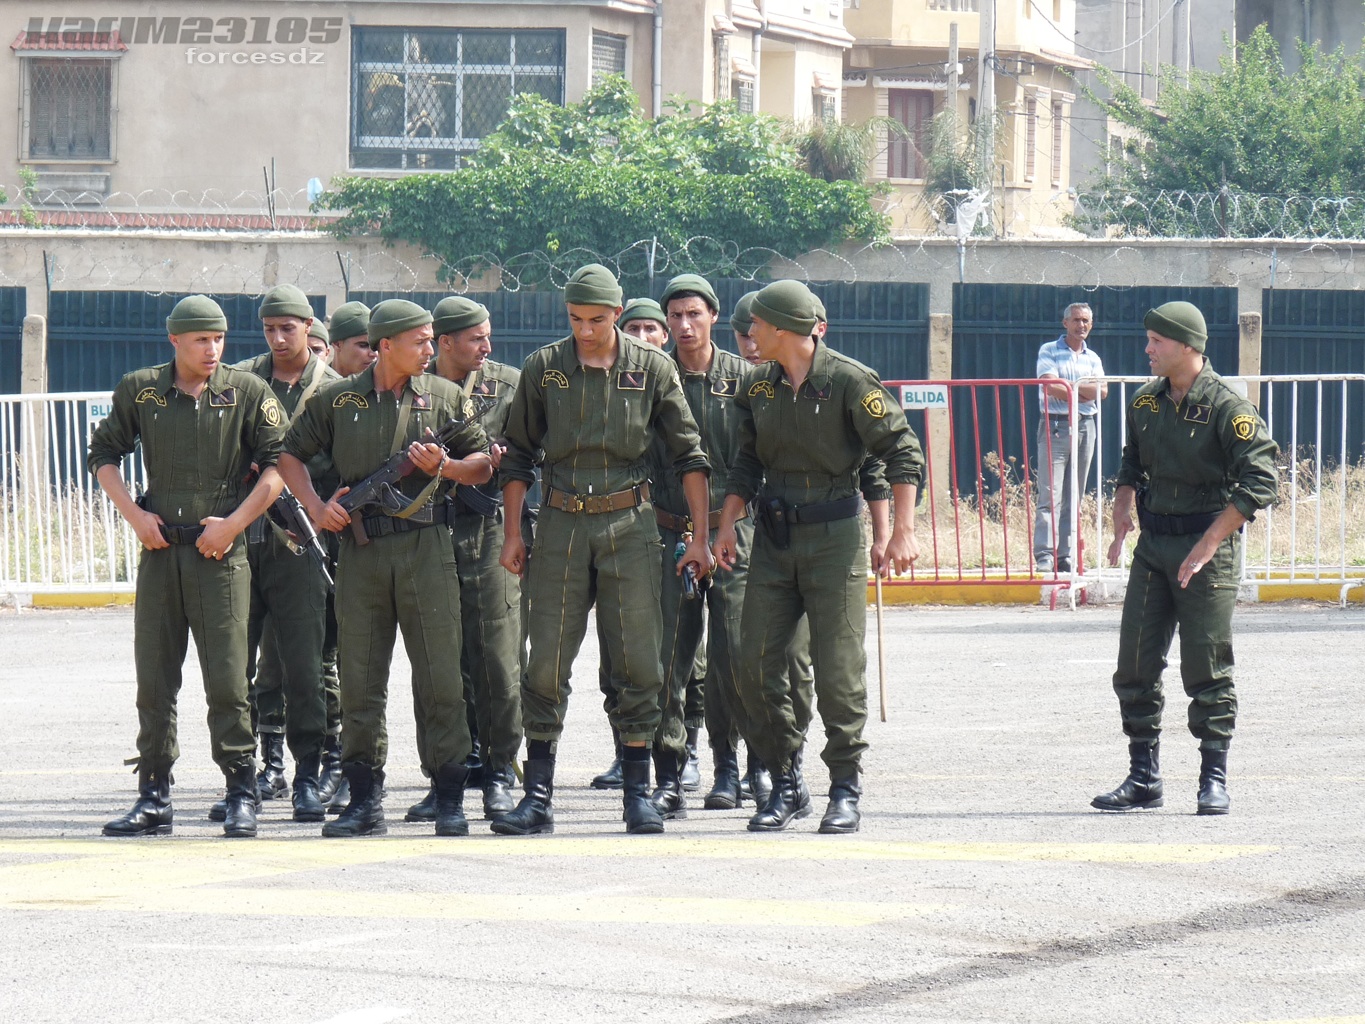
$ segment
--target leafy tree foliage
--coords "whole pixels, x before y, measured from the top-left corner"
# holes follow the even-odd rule
[[[586,259],[621,256],[616,262],[623,278],[639,278],[647,272],[648,254],[634,243],[653,238],[672,261],[658,274],[694,271],[727,275],[756,273],[775,252],[788,256],[853,239],[885,238],[887,221],[872,208],[873,191],[856,182],[819,180],[801,169],[802,159],[774,117],[740,114],[733,103],[714,104],[697,112],[686,103],[675,103],[664,116],[653,120],[641,116],[637,97],[623,78],[611,77],[574,105],[560,106],[526,94],[514,100],[506,118],[459,171],[387,179],[348,177],[337,179],[318,206],[345,213],[332,229],[341,236],[377,231],[387,240],[415,243],[444,258],[448,275],[476,273],[490,265],[512,266],[522,279],[559,281]]]
[[[1342,49],[1329,53],[1301,43],[1301,68],[1286,75],[1276,43],[1263,25],[1237,49],[1236,57],[1223,57],[1218,73],[1193,71],[1186,80],[1173,68],[1163,67],[1160,109],[1152,109],[1136,92],[1102,69],[1098,75],[1112,95],[1104,104],[1113,118],[1137,130],[1140,137],[1127,147],[1126,160],[1091,189],[1098,220],[1140,226],[1159,234],[1261,235],[1273,226],[1279,233],[1314,232],[1313,211],[1324,207],[1313,200],[1365,194],[1365,68]]]

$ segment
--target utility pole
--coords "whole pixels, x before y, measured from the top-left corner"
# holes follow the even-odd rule
[[[995,141],[994,135],[995,109],[995,79],[994,56],[996,0],[982,0],[980,16],[978,100],[977,118],[980,122],[976,135],[979,142],[978,161],[979,180],[983,183],[983,191],[989,195],[994,177]],[[986,215],[989,222],[993,204],[987,204]]]
[[[957,112],[960,68],[958,36],[958,22],[951,22],[949,33],[949,48],[947,69],[947,92],[946,109],[952,111],[955,123]]]

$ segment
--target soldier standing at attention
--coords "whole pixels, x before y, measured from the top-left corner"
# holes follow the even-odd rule
[[[736,523],[749,501],[757,499],[758,522],[745,596],[741,693],[752,741],[773,774],[773,790],[765,806],[749,822],[750,831],[781,830],[803,811],[795,756],[804,739],[795,716],[787,667],[788,650],[803,612],[809,620],[817,706],[828,738],[822,755],[831,775],[830,800],[819,831],[844,834],[859,829],[859,770],[866,713],[865,649],[867,552],[859,515],[862,468],[869,454],[881,459],[892,490],[895,517],[888,538],[874,538],[870,558],[874,572],[906,571],[919,554],[914,532],[915,497],[924,465],[919,443],[900,409],[871,370],[827,348],[816,333],[821,313],[817,298],[799,281],[778,281],[763,288],[751,302],[752,333],[761,357],[774,361],[753,369],[739,391],[741,447],[730,475],[715,556],[727,568],[737,561]]]
[[[1133,556],[1121,621],[1118,662],[1113,680],[1130,754],[1130,774],[1117,789],[1094,798],[1091,806],[1110,812],[1160,807],[1164,802],[1158,750],[1163,705],[1162,674],[1176,626],[1180,627],[1181,677],[1190,702],[1188,724],[1200,747],[1201,768],[1197,798],[1197,814],[1227,814],[1230,804],[1226,786],[1226,760],[1236,718],[1231,624],[1240,576],[1241,527],[1277,499],[1276,446],[1249,400],[1229,388],[1204,357],[1208,328],[1198,307],[1177,300],[1146,313],[1147,354],[1155,380],[1138,388],[1126,412],[1126,440],[1118,473],[1113,512],[1114,540],[1108,552],[1110,565],[1117,565],[1135,506],[1141,532]]]
[[[337,820],[323,825],[323,836],[342,837],[385,833],[382,799],[387,751],[386,709],[390,658],[400,628],[412,667],[415,710],[424,716],[422,762],[435,767],[438,802],[435,831],[439,835],[467,835],[462,798],[470,743],[462,686],[456,668],[460,663],[460,601],[448,508],[438,492],[445,483],[483,484],[492,473],[485,435],[468,414],[458,387],[424,372],[432,356],[432,315],[413,302],[396,299],[383,301],[373,309],[367,332],[381,355],[373,366],[356,376],[324,384],[289,430],[281,459],[281,475],[320,529],[342,532],[354,518],[336,500],[383,465],[390,456],[404,450],[417,471],[397,484],[407,505],[401,511],[375,504],[354,511],[366,537],[363,545],[353,529],[343,535],[336,584],[343,727],[343,770],[350,788],[350,802]],[[342,486],[328,501],[314,491],[306,463],[320,452],[330,452]],[[452,418],[468,420],[445,450],[428,437]]]
[[[623,681],[613,721],[623,740],[623,813],[629,833],[661,833],[663,821],[648,799],[649,749],[660,721],[662,615],[660,607],[662,552],[647,482],[646,452],[653,436],[661,437],[682,483],[689,514],[701,523],[708,513],[707,461],[671,359],[657,349],[637,342],[616,328],[623,292],[609,269],[593,263],[574,272],[564,290],[572,335],[533,353],[526,361],[507,424],[508,449],[500,466],[505,505],[502,566],[519,576],[526,566],[520,514],[538,454],[543,453],[542,482],[545,489],[528,581],[530,654],[521,694],[527,748],[525,795],[514,811],[492,822],[493,831],[504,834],[551,832],[555,745],[562,731],[568,701],[570,669],[586,630],[587,616],[594,603],[607,640],[609,662]],[[703,536],[690,542],[676,569],[707,573],[711,565]]]
[[[491,483],[478,487],[477,507],[464,499],[458,489],[452,496],[456,512],[452,527],[460,584],[463,639],[460,672],[475,698],[475,712],[484,768],[483,801],[485,818],[490,820],[515,808],[513,764],[521,745],[520,678],[521,612],[520,580],[500,567],[503,522],[501,493]],[[434,311],[434,330],[437,340],[436,373],[457,385],[472,404],[479,422],[500,460],[507,416],[519,382],[520,371],[489,359],[492,331],[487,308],[471,299],[456,296],[441,300]]]
[[[220,364],[228,323],[219,305],[198,294],[178,301],[166,322],[174,361],[127,374],[115,389],[111,412],[93,432],[87,462],[103,490],[135,531],[143,547],[138,569],[134,643],[137,677],[139,795],[130,812],[103,827],[107,836],[143,836],[172,832],[171,769],[178,756],[176,704],[189,634],[194,633],[208,704],[208,723],[213,755],[227,781],[226,836],[251,838],[257,831],[257,798],[247,683],[246,611],[250,595],[246,551],[235,539],[276,499],[283,485],[276,469],[285,420],[277,399],[257,376]],[[120,473],[121,461],[141,443],[148,482],[147,494],[135,502]],[[261,475],[247,494],[243,483],[253,462]]]

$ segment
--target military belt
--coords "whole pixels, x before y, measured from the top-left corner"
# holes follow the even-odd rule
[[[862,504],[861,496],[856,494],[847,498],[801,506],[788,505],[788,518],[791,523],[802,524],[811,524],[822,523],[850,518],[858,514]]]
[[[163,537],[171,544],[195,544],[204,532],[206,527],[200,525],[190,526],[176,526],[162,523],[159,527]]]
[[[692,532],[692,521],[690,517],[676,515],[661,509],[656,506],[655,511],[656,519],[660,527],[680,533]],[[710,512],[708,516],[708,530],[718,530],[724,510],[717,509]],[[747,507],[738,518],[743,519],[748,517],[749,513]]]
[[[385,515],[364,516],[362,520],[365,534],[372,538],[409,532],[439,525],[452,525],[456,514],[452,506],[446,502],[432,507],[428,518],[425,510],[417,515],[406,519]]]
[[[1138,519],[1142,531],[1158,535],[1179,535],[1202,534],[1216,521],[1221,513],[1203,513],[1187,515],[1165,515],[1149,512],[1144,507],[1138,506]]]
[[[634,508],[649,500],[649,485],[646,481],[628,489],[601,495],[586,495],[571,493],[551,487],[546,488],[543,504],[569,513],[601,514]]]

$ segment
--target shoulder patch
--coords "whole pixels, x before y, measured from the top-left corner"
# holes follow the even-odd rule
[[[473,390],[473,393],[481,396],[496,397],[498,390],[498,381],[485,378],[479,381]]]
[[[557,369],[549,368],[544,371],[541,381],[541,387],[546,388],[552,383],[562,389],[569,389],[569,382],[564,373]]]
[[[143,404],[148,402],[152,402],[163,408],[167,405],[165,398],[159,394],[156,388],[150,386],[141,390],[137,395],[135,399],[135,404]]]
[[[1149,408],[1153,412],[1159,412],[1159,405],[1157,399],[1154,395],[1149,394],[1138,396],[1131,405],[1133,409]]]
[[[748,392],[748,397],[756,397],[761,396],[770,399],[775,399],[775,390],[769,380],[759,380],[752,385]]]
[[[228,408],[237,406],[237,393],[235,388],[225,388],[220,392],[209,392],[209,406],[212,408]],[[275,400],[270,399],[271,403]]]
[[[280,425],[283,419],[282,410],[277,400],[272,397],[263,402],[262,408],[265,420],[268,425],[272,427],[276,427]]]
[[[354,406],[360,409],[365,409],[369,408],[368,400],[364,396],[354,392],[347,391],[341,393],[335,397],[332,406],[335,409],[343,408],[349,405]]]
[[[1255,437],[1257,430],[1257,416],[1244,414],[1233,417],[1232,423],[1233,432],[1237,439],[1244,441],[1250,441]]]
[[[468,420],[473,420],[476,416],[476,410],[472,399],[465,399],[462,408],[462,415]]]
[[[876,419],[884,418],[887,411],[884,392],[878,388],[866,394],[860,403],[870,416]]]
[[[1192,404],[1187,407],[1184,418],[1186,421],[1201,424],[1209,424],[1212,407],[1209,405]]]
[[[712,394],[723,397],[733,397],[737,394],[738,386],[738,378],[722,378],[713,382],[711,389]]]
[[[617,387],[621,390],[631,390],[644,391],[647,377],[647,371],[621,371],[618,375]]]

